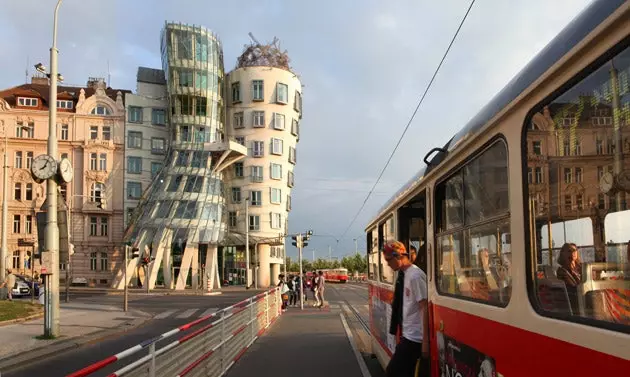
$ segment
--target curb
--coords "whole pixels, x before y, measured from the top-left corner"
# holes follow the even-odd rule
[[[118,328],[102,330],[82,336],[78,336],[62,340],[55,343],[41,346],[30,350],[25,354],[10,355],[4,358],[0,359],[0,372],[10,372],[20,369],[28,363],[38,363],[46,360],[59,354],[92,342],[117,334],[121,334],[134,329],[140,326],[152,318],[148,313],[137,310],[132,311],[132,313],[138,313],[144,316],[122,324]]]
[[[29,316],[10,320],[2,321],[0,323],[0,327],[6,326],[18,323],[25,322],[30,320],[42,318],[44,316],[44,312],[43,311],[40,313]]]

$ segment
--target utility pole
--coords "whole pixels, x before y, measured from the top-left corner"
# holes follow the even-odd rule
[[[128,245],[124,245],[124,259],[123,270],[124,276],[124,299],[123,308],[126,313],[128,310],[128,288],[127,275],[128,257],[129,247]]]
[[[297,240],[299,259],[299,266],[300,272],[299,270],[300,277],[299,282],[301,286],[300,289],[300,307],[302,311],[303,309],[304,298],[303,279],[303,261],[302,263],[303,255],[303,247],[302,236],[303,235],[299,234]]]
[[[7,158],[8,152],[7,150],[8,146],[7,128],[3,120],[2,124],[4,132],[4,146],[3,169],[3,186],[2,201],[3,199],[2,208],[2,234],[0,254],[0,281],[4,282],[6,278],[7,245],[8,223],[8,164]],[[4,299],[4,295],[5,287],[0,292],[0,299]],[[10,290],[10,287],[6,288]]]
[[[354,241],[355,245],[355,254],[358,254],[358,242],[356,241],[358,241],[355,237]]]
[[[332,260],[332,258],[331,247],[329,244],[329,259],[328,257],[329,264]]]

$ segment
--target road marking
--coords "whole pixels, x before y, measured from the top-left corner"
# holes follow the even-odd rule
[[[175,310],[169,310],[164,312],[163,312],[154,317],[156,319],[163,319],[168,317],[174,313],[175,313]]]
[[[218,308],[209,308],[203,312],[199,317],[203,317],[207,315],[209,315],[218,311],[220,309]]]
[[[360,352],[357,346],[353,336],[345,318],[344,313],[340,313],[340,318],[348,339],[351,345],[354,354],[361,371],[363,377],[371,377],[371,375],[363,357]]]
[[[194,308],[196,309],[189,309],[178,315],[176,318],[187,318],[189,317],[199,309]]]

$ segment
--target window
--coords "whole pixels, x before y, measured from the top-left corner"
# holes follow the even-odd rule
[[[102,171],[107,171],[107,154],[105,153],[101,153],[99,157],[99,170]]]
[[[281,204],[281,197],[282,193],[281,189],[275,188],[270,188],[270,202],[274,204]]]
[[[296,149],[293,147],[289,147],[289,154],[288,161],[293,164],[297,163],[296,162]]]
[[[152,109],[152,114],[151,123],[154,125],[158,125],[162,126],[166,124],[166,110],[164,109],[154,109],[156,108]]]
[[[263,167],[261,166],[251,166],[251,181],[254,182],[262,182],[263,180]]]
[[[90,255],[90,270],[93,271],[97,271],[97,252],[91,252]]]
[[[234,176],[238,178],[242,178],[244,175],[244,171],[243,173],[244,167],[242,162],[238,162],[234,164]]]
[[[69,138],[69,128],[67,124],[62,124],[61,127],[61,132],[60,139],[63,140],[68,140]]]
[[[108,218],[106,217],[101,217],[100,220],[100,236],[107,236],[108,234]]]
[[[103,106],[96,106],[91,112],[92,115],[111,115],[111,112],[107,107]]]
[[[291,171],[289,171],[288,174],[287,183],[288,187],[293,187],[294,185],[294,173]]]
[[[566,184],[568,184],[572,183],[572,169],[570,168],[564,168],[564,180]]]
[[[497,141],[436,187],[436,211],[437,243],[436,249],[438,253],[436,269],[438,289],[442,294],[456,296],[506,307],[511,294],[511,283],[510,268],[511,264],[509,214],[507,147],[503,141]]]
[[[142,183],[140,182],[135,182],[129,181],[127,187],[127,198],[130,199],[140,199],[142,195]]]
[[[542,184],[544,181],[543,176],[543,172],[541,167],[536,167],[535,170],[535,183],[538,184]]]
[[[98,164],[97,153],[90,153],[90,170],[95,171],[97,170],[98,166]]]
[[[108,254],[105,252],[101,252],[100,255],[100,270],[103,271],[109,271],[109,269]]]
[[[280,229],[282,225],[282,217],[281,213],[270,213],[271,221],[271,228],[274,229]]]
[[[532,150],[534,155],[541,155],[542,153],[542,146],[541,141],[533,141],[532,144]]]
[[[131,106],[129,107],[128,116],[128,121],[134,123],[142,123],[143,119],[143,112],[141,107]]]
[[[167,190],[169,192],[177,192],[179,187],[180,186],[183,179],[183,175],[174,175],[176,176],[171,176]]]
[[[25,188],[25,198],[28,202],[29,201],[33,200],[33,184],[31,183],[26,183]]]
[[[279,130],[284,130],[285,128],[285,116],[282,114],[278,113],[274,113],[274,120],[273,125],[274,129]]]
[[[245,142],[246,138],[243,136],[236,136],[235,139],[236,142],[244,146],[245,146]]]
[[[294,110],[297,112],[301,113],[302,111],[302,97],[300,92],[296,90],[295,93]]]
[[[38,105],[38,99],[34,98],[29,98],[19,97],[18,100],[18,105],[20,106],[33,107],[37,107]]]
[[[22,200],[22,183],[15,183],[14,188],[14,199],[20,201]]]
[[[98,221],[97,217],[90,217],[90,236],[97,236],[98,225]]]
[[[260,229],[260,216],[258,215],[249,215],[249,230],[252,231],[259,231]]]
[[[254,111],[253,114],[253,127],[259,128],[260,127],[265,127],[265,112],[263,111]]]
[[[140,157],[135,157],[129,156],[128,159],[127,168],[127,172],[133,174],[141,174],[142,170],[142,158]]]
[[[15,168],[19,168],[18,169],[22,168],[22,165],[23,153],[20,151],[16,152],[15,153]]]
[[[62,109],[72,109],[73,107],[73,101],[69,100],[57,100],[57,108]]]
[[[262,191],[252,191],[250,192],[251,204],[253,206],[261,206],[262,204]]]
[[[13,218],[13,233],[19,234],[21,230],[21,215],[14,215]]]
[[[29,169],[31,168],[33,157],[33,152],[27,152],[26,155],[26,168]]]
[[[98,126],[90,126],[90,138],[91,140],[95,140],[98,139]]]
[[[235,103],[239,102],[241,101],[240,92],[240,82],[234,82],[236,83],[232,83],[231,87],[232,91],[232,102]]]
[[[102,129],[102,139],[106,141],[112,140],[111,139],[111,127],[109,126],[103,126]]]
[[[164,154],[165,152],[165,148],[166,140],[163,138],[151,138],[151,153],[154,154]]]
[[[22,138],[23,136],[24,126],[22,122],[16,122],[16,129],[15,127],[16,137],[18,138]]]
[[[233,128],[237,129],[239,128],[243,128],[244,126],[244,113],[242,112],[235,112],[234,115],[233,120],[234,118]]]
[[[141,149],[142,147],[142,132],[133,131],[129,131],[128,133],[128,137],[127,144],[128,148]]]
[[[264,142],[260,141],[252,141],[252,156],[255,157],[263,157],[264,155]]]
[[[180,69],[176,72],[178,72],[179,86],[186,87],[193,87],[194,85],[193,77],[193,73],[191,70],[187,69]]]
[[[282,155],[283,151],[283,140],[278,138],[272,138],[271,141],[271,153],[277,155]]]
[[[263,80],[253,80],[252,83],[252,100],[255,101],[263,101],[264,99],[264,89]]]
[[[270,167],[271,173],[270,175],[272,179],[281,180],[282,178],[282,165],[273,163],[271,163]]]
[[[612,173],[614,183],[623,177],[623,167],[607,166],[614,158],[602,158],[603,154],[615,152],[617,138],[625,139],[620,128],[615,126],[629,123],[630,98],[626,95],[628,91],[627,77],[630,70],[630,47],[626,47],[574,85],[547,102],[537,104],[532,116],[545,112],[554,119],[569,111],[580,111],[583,120],[572,125],[571,134],[588,136],[593,133],[595,124],[598,134],[582,139],[593,145],[586,150],[599,156],[574,156],[572,160],[581,167],[574,170],[574,179],[579,185],[564,186],[555,181],[550,168],[548,206],[551,210],[544,213],[529,213],[524,222],[526,255],[528,259],[529,295],[531,303],[541,315],[626,333],[630,332],[630,319],[623,308],[628,302],[620,297],[627,297],[628,285],[627,273],[630,269],[628,250],[630,211],[624,209],[626,196],[630,188],[620,184],[611,191],[599,182],[606,172]],[[557,154],[549,156],[550,163],[559,160]],[[592,118],[611,115],[611,120]],[[526,189],[525,196],[538,195]],[[531,138],[529,131],[525,137]]]
[[[291,196],[289,195],[287,195],[286,202],[287,203],[286,206],[286,211],[291,211]]]
[[[282,83],[278,83],[276,88],[277,94],[277,101],[278,103],[287,104],[288,102],[288,87],[287,85]]]
[[[241,188],[239,187],[233,187],[231,191],[232,195],[232,203],[240,203],[241,201]]]
[[[528,184],[532,184],[533,182],[533,168],[529,167],[528,166],[527,175]]]
[[[188,162],[190,158],[190,152],[188,151],[178,151],[177,154],[177,158],[175,164],[177,166],[187,166]]]
[[[230,211],[228,214],[228,223],[229,227],[234,228],[238,227],[237,226],[237,213],[233,211]]]
[[[207,99],[204,97],[195,97],[195,115],[198,116],[206,116],[207,114]]]
[[[295,136],[299,137],[299,124],[297,120],[295,119],[293,119],[292,122],[291,133]]]
[[[153,178],[158,174],[162,167],[163,166],[161,162],[151,162],[151,178]]]
[[[30,215],[26,215],[25,218],[25,233],[28,234],[32,234],[33,217]]]
[[[91,201],[97,203],[101,203],[102,201],[105,197],[105,186],[103,183],[97,182],[92,184],[90,196]]]
[[[12,264],[14,269],[18,270],[21,268],[20,263],[20,251],[18,250],[16,251],[14,251],[12,257]]]

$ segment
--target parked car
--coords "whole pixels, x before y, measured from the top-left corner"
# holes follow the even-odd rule
[[[39,295],[39,282],[34,282],[30,276],[20,275],[16,275],[16,283],[18,286],[19,293],[16,293],[16,289],[13,290],[13,296],[23,296],[31,294],[31,289],[34,289],[35,297]]]

